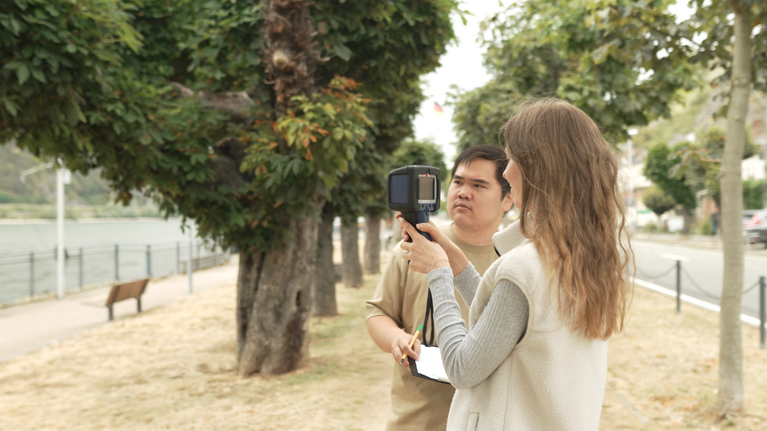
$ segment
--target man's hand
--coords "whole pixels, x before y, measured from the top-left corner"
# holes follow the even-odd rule
[[[413,334],[409,334],[399,327],[397,323],[388,316],[380,315],[369,318],[367,322],[368,332],[375,343],[384,351],[392,354],[395,361],[399,364],[409,369],[409,362],[408,357],[400,364],[403,354],[406,353],[411,357],[418,360],[420,352],[420,341],[418,338],[411,349],[409,346]]]
[[[416,339],[412,349],[409,345],[412,338],[412,334],[408,334],[403,331],[402,335],[394,339],[391,346],[391,352],[396,362],[410,370],[409,358],[412,358],[419,361],[420,348],[421,344],[419,339]],[[402,358],[403,354],[407,354],[407,357],[403,361]]]

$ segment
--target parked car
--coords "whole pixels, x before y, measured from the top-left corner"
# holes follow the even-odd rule
[[[744,229],[744,233],[747,238],[749,243],[754,243],[759,242],[763,244],[767,247],[767,209],[761,210],[744,210],[744,218],[743,223]],[[750,215],[750,219],[746,220],[748,214]]]

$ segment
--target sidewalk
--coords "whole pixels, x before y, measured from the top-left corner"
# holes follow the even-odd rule
[[[108,310],[104,305],[111,286],[70,294],[61,300],[47,300],[0,309],[0,363],[19,355],[34,351],[48,345],[70,337],[87,330],[108,324]],[[164,306],[188,296],[187,274],[180,274],[150,282],[145,293],[142,297],[142,310],[147,311]],[[193,272],[193,289],[195,293],[230,284],[236,284],[238,269],[238,257],[234,255],[228,264]],[[136,315],[136,301],[131,299],[114,304],[114,323],[124,318]]]

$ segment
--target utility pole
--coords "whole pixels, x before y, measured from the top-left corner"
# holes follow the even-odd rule
[[[637,220],[637,209],[634,200],[633,175],[634,175],[633,168],[633,146],[632,137],[638,133],[638,129],[629,129],[628,132],[629,136],[628,145],[628,178],[629,200],[629,205],[628,209],[629,217],[629,230],[633,233]]]
[[[57,219],[57,295],[58,299],[63,299],[65,292],[65,259],[64,236],[64,186],[71,183],[71,173],[68,169],[61,167],[56,172]],[[50,168],[54,165],[52,161],[43,165],[22,171],[20,175],[20,181],[24,184],[26,176],[36,172]]]
[[[64,236],[64,172],[61,168],[56,171],[57,183],[57,295],[60,300],[64,298],[65,285]]]
[[[188,246],[187,261],[187,265],[188,291],[190,295],[193,293],[192,274],[192,268],[193,262],[192,257],[193,239],[191,222],[188,228]]]

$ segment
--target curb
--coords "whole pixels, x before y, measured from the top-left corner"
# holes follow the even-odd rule
[[[631,280],[634,284],[676,299],[676,291],[659,286],[649,282],[632,277]],[[710,311],[714,312],[718,314],[721,310],[720,306],[712,304],[684,294],[681,294],[681,301],[688,304]],[[747,315],[741,314],[740,317],[743,324],[759,329],[760,327],[760,323],[759,319]]]

